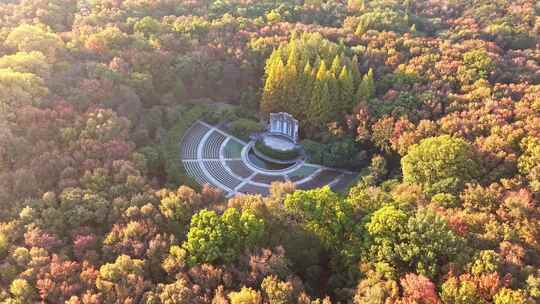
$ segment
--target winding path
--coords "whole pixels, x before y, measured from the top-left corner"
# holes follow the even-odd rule
[[[228,197],[241,193],[267,195],[272,181],[290,181],[295,183],[299,189],[311,189],[328,185],[336,190],[343,188],[350,184],[357,175],[353,172],[334,169],[301,161],[289,168],[275,171],[263,170],[251,164],[247,157],[250,145],[216,127],[199,120],[186,131],[181,143],[182,162],[188,174],[201,185],[208,184],[224,191]]]

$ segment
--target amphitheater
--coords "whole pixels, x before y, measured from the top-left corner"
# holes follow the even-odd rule
[[[188,175],[201,185],[207,184],[220,189],[229,197],[240,193],[268,195],[271,183],[290,181],[296,184],[298,189],[311,189],[328,185],[333,189],[337,191],[344,189],[355,179],[356,174],[348,171],[334,169],[301,161],[288,168],[280,170],[266,170],[252,164],[247,157],[248,143],[239,139],[216,127],[201,121],[196,121],[185,134],[181,143],[181,159]]]

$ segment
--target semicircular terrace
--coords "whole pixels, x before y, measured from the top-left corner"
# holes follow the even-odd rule
[[[181,158],[187,174],[201,185],[207,184],[220,189],[229,197],[239,193],[267,195],[271,184],[275,182],[291,181],[300,189],[311,189],[329,185],[336,191],[346,187],[356,177],[355,173],[302,162],[288,169],[276,171],[261,170],[249,164],[246,158],[246,150],[249,145],[245,142],[216,127],[201,121],[197,121],[186,132],[181,143]]]

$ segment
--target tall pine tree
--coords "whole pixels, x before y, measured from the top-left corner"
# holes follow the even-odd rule
[[[283,98],[286,98],[282,102],[285,108],[284,110],[296,117],[298,117],[298,115],[302,110],[300,107],[300,95],[301,93],[299,88],[300,84],[300,76],[299,71],[302,71],[301,67],[299,64],[299,53],[297,48],[294,44],[290,49],[285,70],[284,80],[283,84],[284,88],[283,87],[284,94]]]
[[[299,105],[298,105],[301,110],[298,114],[298,117],[302,123],[308,117],[306,112],[310,105],[311,100],[313,92],[313,88],[316,75],[309,61],[307,61],[304,67],[303,72],[300,74],[298,90],[299,88]]]
[[[358,101],[362,100],[367,101],[375,96],[375,86],[372,69],[370,69],[367,74],[364,75],[362,80],[358,88],[356,96],[357,101]]]
[[[313,93],[308,111],[309,129],[313,132],[319,130],[329,122],[332,111],[332,106],[330,100],[329,77],[329,72],[323,59],[320,63],[314,84]]]
[[[332,63],[330,71],[334,76],[336,78],[338,78],[340,72],[343,65],[341,55],[339,55],[339,54],[335,56]]]
[[[339,75],[340,99],[340,112],[345,113],[350,112],[354,106],[355,100],[354,84],[351,73],[347,67],[343,66]]]
[[[358,65],[359,65],[358,61],[358,57],[355,55],[352,60],[351,65],[351,75],[353,80],[354,86],[355,87],[357,87],[359,84],[361,80],[361,76]]]
[[[283,101],[284,93],[283,88],[285,72],[285,67],[281,58],[279,54],[275,55],[273,54],[270,59],[266,66],[266,72],[267,76],[261,102],[261,110],[263,113],[267,113],[279,111],[283,110]],[[275,53],[279,52],[276,49]]]
[[[336,120],[339,115],[341,109],[340,94],[340,87],[338,79],[340,71],[342,66],[341,59],[340,55],[336,55],[333,60],[332,65],[330,69],[327,74],[327,79],[329,92],[329,96],[328,103],[332,106],[328,109],[330,110],[326,118],[327,122],[331,121]]]

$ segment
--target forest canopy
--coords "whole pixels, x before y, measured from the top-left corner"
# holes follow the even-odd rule
[[[183,0],[9,0],[0,2],[0,304],[51,303],[82,304],[165,304],[182,303],[245,304],[413,303],[426,304],[540,304],[540,2],[533,0]],[[288,181],[272,183],[268,195],[239,195],[228,197],[222,191],[191,179],[180,159],[179,142],[197,120],[221,127],[243,139],[260,130],[269,113],[286,111],[299,120],[301,143],[311,163],[359,174],[341,193],[326,187],[305,190]]]

